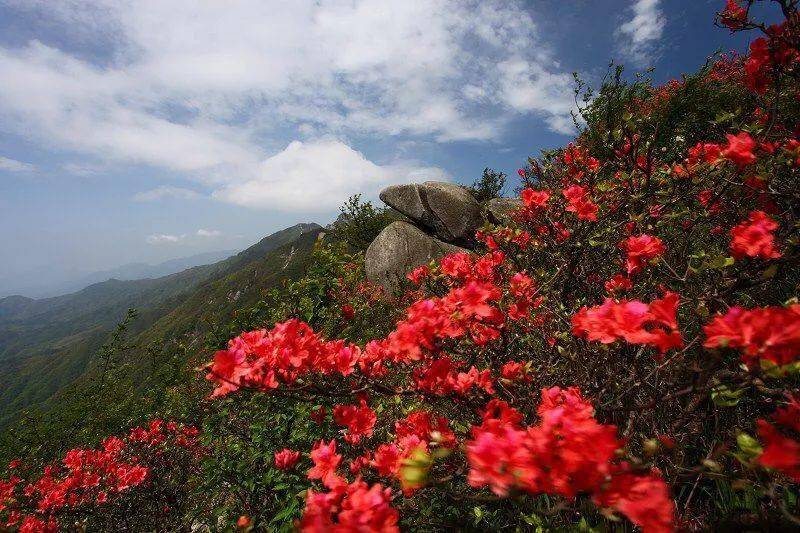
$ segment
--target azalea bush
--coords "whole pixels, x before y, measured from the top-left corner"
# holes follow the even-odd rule
[[[203,454],[197,439],[198,432],[196,428],[156,419],[147,426],[133,428],[127,435],[107,437],[96,449],[73,449],[68,451],[60,461],[47,465],[42,469],[14,460],[8,466],[6,476],[0,480],[0,527],[33,533],[77,529],[125,530],[166,529],[180,525],[189,511],[187,482],[198,472],[198,459]]]
[[[475,235],[481,246],[473,253],[455,254],[409,273],[408,289],[393,300],[400,311],[389,328],[372,309],[383,297],[357,276],[336,278],[325,310],[340,313],[335,328],[329,318],[316,324],[292,312],[272,326],[241,332],[214,356],[207,375],[218,403],[237,396],[281,405],[291,413],[291,431],[271,434],[272,465],[263,465],[291,494],[301,482],[309,485],[296,526],[308,531],[546,527],[602,527],[603,521],[623,521],[651,531],[713,527],[786,527],[798,524],[797,484],[800,480],[800,371],[799,236],[798,43],[796,2],[777,2],[785,21],[769,28],[749,18],[750,3],[729,1],[718,21],[731,31],[761,31],[747,56],[719,56],[694,75],[656,88],[643,78],[627,84],[619,72],[580,108],[585,127],[571,145],[531,159],[521,171],[520,206],[507,226],[486,226]],[[240,526],[265,525],[275,513],[260,514],[258,500],[249,502]],[[334,292],[354,298],[339,306]]]
[[[782,22],[771,27],[751,18],[752,2],[729,0],[716,21],[726,31],[757,31],[747,55],[716,55],[697,73],[658,87],[642,76],[627,82],[618,68],[595,93],[578,84],[580,134],[566,147],[529,159],[519,171],[518,207],[504,225],[486,225],[477,232],[475,251],[450,255],[409,272],[404,290],[392,295],[364,279],[363,248],[392,217],[354,197],[333,231],[319,242],[304,277],[284,285],[213,332],[207,343],[214,356],[201,367],[204,375],[178,404],[197,427],[159,422],[104,441],[98,448],[75,449],[45,468],[13,462],[0,483],[0,527],[28,532],[76,528],[111,530],[239,529],[324,531],[597,530],[791,529],[800,526],[800,182],[800,43],[797,1],[773,1]],[[484,199],[502,189],[506,176],[487,170],[472,190]]]

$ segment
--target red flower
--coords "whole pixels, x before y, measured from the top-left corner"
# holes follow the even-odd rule
[[[720,14],[720,20],[722,24],[733,31],[742,29],[747,21],[747,10],[739,4],[738,0],[727,0],[726,7]]]
[[[562,193],[567,200],[568,204],[566,211],[575,213],[580,220],[597,221],[598,206],[592,202],[588,194],[588,189],[577,185],[572,186],[562,190]]]
[[[464,252],[447,255],[440,260],[440,268],[443,274],[454,279],[466,279],[472,273],[472,262],[470,254]]]
[[[608,297],[602,305],[590,308],[584,307],[572,317],[572,332],[577,336],[607,344],[623,339],[632,344],[642,344],[654,346],[661,354],[670,349],[682,347],[683,343],[678,327],[676,316],[679,298],[675,293],[667,292],[662,300],[655,300],[648,304],[637,301],[620,300],[618,303]]]
[[[604,286],[609,293],[626,291],[631,289],[633,285],[629,278],[621,274],[616,274],[614,277],[605,282]]]
[[[531,493],[557,494],[570,498],[579,492],[596,490],[609,474],[615,451],[621,444],[616,438],[616,427],[598,424],[591,416],[592,406],[583,401],[576,389],[564,390],[554,388],[541,393],[550,396],[550,400],[539,407],[540,423],[524,429],[497,419],[485,418],[481,426],[473,428],[473,441],[467,443],[467,456],[470,466],[468,481],[475,488],[488,485],[498,495],[506,495],[512,487]]]
[[[441,447],[452,448],[455,444],[455,435],[449,427],[447,419],[443,417],[434,415],[425,411],[417,411],[409,414],[404,419],[398,420],[395,424],[395,430],[398,441],[402,441],[410,436],[414,436],[421,442],[429,443],[434,440]]]
[[[629,275],[639,272],[643,266],[644,262],[660,256],[667,250],[660,238],[644,234],[639,236],[632,236],[618,244],[626,253],[626,268]]]
[[[241,529],[245,529],[251,526],[251,519],[246,515],[241,515],[238,519],[236,523],[237,527]]]
[[[542,190],[541,191],[527,188],[522,191],[521,196],[523,203],[527,208],[536,209],[545,209],[550,196],[550,192]]]
[[[665,484],[657,472],[641,475],[633,474],[627,466],[614,464],[615,452],[623,443],[617,439],[615,426],[599,424],[593,417],[593,406],[574,388],[565,390],[555,387],[542,391],[542,402],[537,411],[541,419],[537,425],[526,428],[520,426],[521,415],[499,400],[493,400],[487,407],[481,426],[473,427],[473,440],[467,443],[467,457],[470,467],[468,481],[475,488],[487,486],[496,494],[504,496],[514,489],[536,494],[554,494],[571,498],[580,492],[590,492],[598,505],[617,509],[646,531],[674,531],[674,507]]]
[[[293,383],[300,375],[319,372],[325,374],[336,373],[347,375],[353,371],[361,356],[361,351],[358,346],[339,341],[326,342],[306,324],[296,319],[276,324],[271,330],[259,330],[243,333],[229,342],[227,350],[218,351],[207,378],[217,384],[212,396],[222,396],[243,386],[250,386],[265,390],[277,388],[281,383]]]
[[[752,211],[749,216],[748,220],[731,229],[731,238],[730,248],[732,255],[737,259],[741,259],[746,256],[767,259],[779,258],[782,254],[775,248],[775,238],[773,233],[779,226],[777,222],[762,211]]]
[[[310,416],[313,421],[317,424],[323,424],[327,411],[324,406],[320,406],[312,411]]]
[[[704,346],[708,348],[728,347],[740,350],[744,362],[750,366],[755,366],[760,359],[768,360],[779,366],[785,365],[797,360],[800,355],[800,303],[787,307],[773,307],[757,308],[748,310],[738,306],[731,307],[725,315],[717,315],[704,329],[706,339]]]
[[[313,447],[310,456],[314,464],[307,474],[308,479],[320,479],[325,486],[329,488],[333,488],[339,485],[344,481],[337,475],[336,471],[342,460],[342,456],[336,453],[336,441],[332,440],[329,444],[325,444],[324,440],[319,440]]]
[[[716,163],[721,156],[721,148],[718,144],[712,143],[704,143],[700,142],[688,150],[687,165],[690,170],[697,165],[702,162],[711,164]]]
[[[788,403],[783,407],[778,407],[772,417],[776,423],[794,431],[800,433],[800,395],[797,391],[793,394],[787,394]]]
[[[292,470],[300,458],[300,452],[285,448],[279,452],[275,452],[274,457],[274,461],[276,468],[283,470]]]
[[[341,307],[341,313],[343,317],[345,320],[349,320],[353,318],[355,314],[355,310],[354,309],[351,305],[347,304],[346,304]]]
[[[756,162],[756,157],[753,152],[757,145],[756,141],[746,132],[740,132],[738,135],[726,134],[727,144],[722,150],[721,155],[727,159],[733,162],[740,168]]]
[[[667,487],[658,471],[652,471],[646,474],[638,474],[631,471],[624,463],[619,471],[613,473],[611,481],[601,492],[595,495],[593,499],[598,506],[616,509],[623,514],[635,524],[641,526],[645,533],[655,533],[675,531],[674,518],[674,504],[670,497]]]
[[[407,279],[413,283],[418,285],[426,278],[430,275],[430,268],[426,265],[421,265],[408,274],[407,275]]]
[[[364,482],[359,479],[348,485],[344,485],[328,493],[322,494],[309,490],[306,501],[306,507],[298,528],[303,532],[326,533],[346,533],[355,531],[365,533],[399,533],[398,521],[399,517],[398,511],[391,507],[391,490],[379,484],[370,487]]]
[[[759,38],[750,43],[749,55],[744,65],[745,79],[745,84],[754,92],[758,94],[764,94],[769,84],[769,67],[771,63],[769,45],[767,39],[763,38]]]
[[[364,398],[362,398],[359,405],[336,405],[333,410],[333,415],[337,424],[347,427],[348,431],[344,437],[346,441],[352,444],[358,443],[362,437],[371,437],[377,418],[375,412],[368,407]]]
[[[506,380],[512,382],[530,382],[532,378],[527,364],[521,362],[509,361],[502,366],[501,371],[501,377]]]
[[[371,464],[377,471],[379,475],[386,477],[393,476],[398,472],[405,454],[397,444],[381,444],[376,450],[373,458]]]
[[[772,425],[764,420],[758,420],[758,433],[764,449],[756,461],[766,467],[774,469],[786,475],[795,483],[800,483],[800,442],[782,434]]]

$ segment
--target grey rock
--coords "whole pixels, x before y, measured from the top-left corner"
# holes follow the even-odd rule
[[[510,213],[523,205],[521,200],[516,198],[494,198],[485,203],[485,210],[487,219],[494,224],[507,224],[511,219]]]
[[[395,292],[401,285],[406,275],[416,267],[427,263],[434,259],[452,253],[468,251],[462,248],[440,241],[428,235],[413,225],[402,221],[396,221],[387,226],[373,241],[367,249],[365,257],[365,271],[368,279],[383,286],[390,293]]]
[[[421,184],[406,184],[389,186],[380,193],[380,198],[388,205],[434,233],[436,237],[448,242],[467,244],[473,239],[475,231],[483,222],[480,205],[465,187],[443,182],[425,182]]]

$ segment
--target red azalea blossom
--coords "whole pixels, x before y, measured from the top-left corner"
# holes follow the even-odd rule
[[[585,307],[572,317],[572,332],[577,336],[607,344],[620,340],[624,340],[632,344],[642,344],[654,346],[661,354],[670,349],[683,347],[683,342],[678,327],[676,316],[679,298],[675,293],[667,292],[662,299],[652,301],[649,305],[638,301],[621,300],[617,302],[607,297],[602,305],[589,308]]]
[[[744,65],[745,81],[747,86],[754,92],[758,94],[764,94],[769,86],[769,66],[771,62],[768,39],[763,38],[759,38],[751,42],[749,49],[749,55]]]
[[[528,367],[525,363],[513,361],[509,361],[502,366],[501,371],[501,377],[506,380],[512,382],[530,382],[532,379]]]
[[[300,452],[291,450],[286,448],[279,452],[275,452],[274,457],[274,461],[276,468],[283,470],[292,470],[300,458]]]
[[[358,443],[362,437],[369,437],[373,434],[373,429],[377,420],[375,412],[368,407],[365,399],[362,398],[359,405],[338,405],[334,407],[333,412],[334,420],[341,426],[345,426],[348,430],[344,438],[348,442],[352,444]]]
[[[758,420],[758,434],[763,446],[763,451],[756,460],[761,465],[778,471],[790,478],[794,483],[800,483],[800,441],[784,435],[765,420]]]
[[[765,420],[758,420],[758,434],[764,448],[755,461],[763,466],[775,470],[788,477],[795,483],[800,482],[800,440],[781,432],[781,430],[788,432],[793,431],[796,435],[800,430],[800,393],[788,394],[788,403],[783,407],[776,409],[772,416],[773,424]]]
[[[544,209],[547,207],[547,203],[550,197],[550,193],[545,190],[537,190],[526,188],[521,193],[521,197],[524,205],[529,208],[536,209]]]
[[[621,242],[619,246],[626,252],[626,268],[629,275],[639,272],[645,262],[660,256],[667,250],[660,238],[644,234],[639,236],[633,236]]]
[[[634,473],[624,464],[620,469],[612,474],[611,482],[592,498],[598,506],[611,508],[620,512],[635,524],[641,526],[644,532],[661,533],[675,531],[674,505],[661,475],[656,470],[643,474]]]
[[[7,480],[0,480],[0,513],[10,508],[10,512],[3,521],[7,527],[19,525],[19,531],[43,532],[54,532],[60,529],[59,513],[73,513],[82,509],[92,513],[91,507],[108,505],[121,498],[127,493],[155,480],[150,461],[179,449],[184,449],[194,455],[199,453],[196,428],[156,419],[146,428],[136,427],[123,437],[108,437],[95,449],[72,449],[65,454],[62,461],[46,466],[41,476],[27,482],[23,489],[21,477],[13,476]],[[21,500],[30,501],[26,508],[15,508]]]
[[[413,283],[418,285],[425,279],[430,275],[430,268],[426,265],[421,265],[408,274],[407,275],[407,279]]]
[[[616,438],[616,427],[599,425],[592,417],[592,406],[581,397],[577,389],[562,390],[555,387],[542,392],[543,400],[538,410],[541,421],[538,425],[524,428],[492,418],[485,418],[481,426],[473,428],[473,441],[467,443],[467,454],[471,469],[467,478],[473,487],[488,485],[497,495],[505,495],[511,487],[533,493],[559,494],[570,498],[579,492],[590,491],[598,487],[609,473],[614,452],[621,444]]]
[[[673,505],[663,480],[655,474],[637,477],[614,464],[615,452],[623,443],[616,438],[616,427],[599,424],[593,419],[593,406],[582,397],[577,389],[563,390],[555,387],[542,392],[543,399],[537,412],[542,420],[536,425],[525,428],[519,425],[520,419],[503,414],[500,418],[493,417],[494,409],[487,411],[481,426],[473,427],[473,440],[467,443],[467,456],[470,466],[468,481],[474,487],[488,486],[497,494],[503,496],[513,489],[536,494],[558,494],[570,498],[579,492],[592,492],[598,505],[615,508],[649,531],[673,531]],[[510,409],[498,403],[499,414]],[[613,480],[606,486],[609,476]]]
[[[597,221],[598,206],[589,198],[588,189],[578,185],[574,185],[561,191],[568,203],[566,211],[575,213],[580,220]]]
[[[722,24],[732,30],[738,30],[742,29],[747,21],[747,10],[739,4],[738,0],[727,0],[726,7],[720,14],[720,20]]]
[[[341,484],[342,481],[336,472],[342,460],[342,456],[336,453],[336,442],[334,439],[327,445],[322,439],[313,446],[310,456],[314,464],[307,474],[308,479],[320,479],[325,486],[332,489]]]
[[[605,282],[604,286],[606,290],[610,293],[617,292],[621,292],[629,290],[633,287],[631,280],[627,277],[622,274],[616,274],[614,277]]]
[[[736,135],[726,134],[727,144],[722,150],[721,155],[734,163],[740,168],[756,162],[756,157],[753,151],[757,146],[756,141],[746,132],[741,132]]]
[[[730,233],[732,237],[730,247],[732,255],[737,259],[741,259],[746,256],[767,259],[779,258],[782,254],[775,248],[775,242],[774,231],[779,227],[777,222],[762,211],[752,211],[749,216],[748,220],[732,228]]]
[[[350,305],[343,305],[341,308],[341,312],[342,316],[345,320],[349,320],[353,318],[355,314],[355,312],[354,308]]]
[[[391,490],[377,483],[371,487],[359,479],[354,482],[337,488],[328,493],[319,493],[309,490],[306,500],[306,508],[298,525],[301,532],[322,533],[347,533],[356,531],[364,533],[399,533],[398,521],[399,513],[391,505]]]
[[[771,307],[747,309],[737,306],[731,307],[725,315],[717,315],[704,329],[706,337],[704,346],[708,348],[728,347],[740,350],[744,362],[753,367],[760,360],[767,360],[779,366],[788,364],[800,358],[800,304],[795,304],[788,307]]]

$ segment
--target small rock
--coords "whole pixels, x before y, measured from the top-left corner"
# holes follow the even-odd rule
[[[473,239],[475,231],[482,223],[481,209],[479,204],[466,188],[454,184],[442,182],[426,182],[421,184],[409,184],[389,186],[380,193],[380,197],[385,203],[434,233],[436,237],[445,241],[461,244],[468,244]]]
[[[462,248],[438,240],[428,235],[413,225],[402,221],[396,221],[389,225],[375,238],[366,251],[365,260],[365,271],[368,279],[383,286],[390,293],[395,292],[401,285],[406,275],[418,266],[426,264],[431,260],[452,253],[468,251]]]
[[[494,198],[485,203],[485,211],[488,220],[494,224],[507,224],[511,219],[510,213],[523,205],[521,199],[511,198]]]

